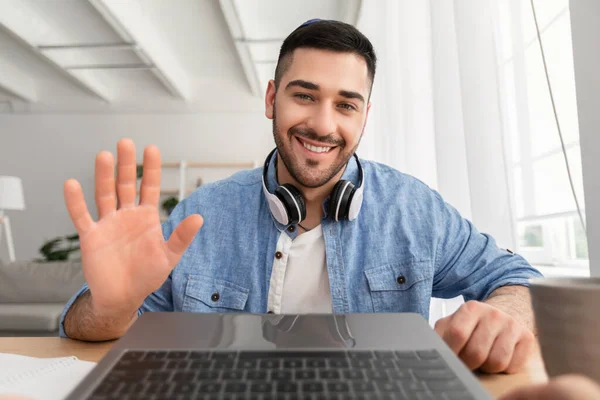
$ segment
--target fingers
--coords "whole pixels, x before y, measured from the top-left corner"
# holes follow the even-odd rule
[[[532,352],[533,347],[535,342],[535,338],[533,334],[529,331],[519,339],[515,347],[511,361],[509,365],[506,369],[506,372],[511,374],[519,372],[523,368]]]
[[[449,346],[470,369],[482,368],[485,372],[495,373],[505,371],[512,366],[519,369],[527,359],[533,343],[533,334],[509,315],[498,309],[484,303],[471,301],[464,304],[455,314],[441,320],[436,324],[435,329]],[[522,343],[517,349],[517,343]]]
[[[98,210],[98,218],[101,219],[105,216],[110,214],[116,211],[116,198],[114,172],[114,157],[109,151],[102,151],[96,156],[95,167],[95,199]]]
[[[119,208],[133,207],[135,203],[137,176],[136,168],[135,145],[130,139],[121,139],[117,145],[118,158],[116,192],[115,194],[114,167],[114,160],[112,154],[106,151],[100,152],[96,158],[96,202],[98,207],[99,219],[115,211],[117,206],[117,193],[118,195]],[[140,197],[140,204],[158,207],[160,195],[161,164],[160,153],[156,146],[148,146],[144,152],[144,169]]]
[[[64,195],[67,208],[71,218],[80,236],[84,235],[86,233],[95,225],[89,213],[83,194],[81,186],[76,180],[70,179],[65,182],[64,187]]]
[[[440,319],[435,323],[434,330],[440,337],[443,337],[445,330],[446,330],[448,325],[451,318],[451,315]]]
[[[488,360],[492,347],[502,328],[502,326],[494,323],[490,319],[485,317],[480,320],[464,348],[463,348],[459,354],[459,358],[472,370],[479,368]]]
[[[516,346],[521,334],[516,324],[519,324],[515,321],[511,320],[508,324],[506,328],[502,330],[496,338],[489,352],[487,359],[480,368],[485,372],[490,373],[497,373],[505,371],[510,365],[516,350]]]
[[[143,173],[140,194],[140,205],[148,205],[158,207],[160,195],[161,169],[161,161],[159,149],[155,146],[147,146],[144,152],[143,167]]]
[[[179,261],[182,255],[193,240],[196,234],[203,224],[203,218],[199,215],[195,214],[189,216],[182,221],[172,233],[167,243],[168,256],[171,267],[174,267]]]
[[[467,343],[471,336],[479,321],[479,310],[469,302],[464,304],[452,315],[443,319],[446,321],[440,321],[442,325],[438,328],[436,323],[436,330],[455,354],[459,354]]]
[[[128,139],[120,139],[117,145],[117,154],[118,158],[117,163],[117,191],[119,206],[119,208],[127,208],[135,206],[136,190],[136,183],[137,179],[136,175],[136,163],[135,146],[132,140]]]

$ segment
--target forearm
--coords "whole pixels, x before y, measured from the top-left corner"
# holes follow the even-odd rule
[[[493,306],[510,315],[537,335],[536,331],[534,314],[532,309],[529,288],[522,286],[506,286],[496,289],[484,302]]]
[[[92,341],[102,341],[114,339],[121,337],[137,319],[137,310],[121,310],[114,312],[101,312],[94,309],[90,291],[87,291],[78,298],[72,305],[65,316],[64,323],[65,333],[71,338],[79,340]]]

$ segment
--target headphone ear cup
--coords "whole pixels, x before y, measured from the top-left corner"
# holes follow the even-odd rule
[[[290,184],[285,184],[281,186],[283,186],[289,190],[292,194],[297,203],[300,210],[300,215],[298,215],[298,219],[296,223],[303,221],[306,217],[306,206],[304,198],[302,194],[297,188]]]
[[[297,224],[306,218],[306,210],[305,201],[300,191],[291,184],[284,184],[278,187],[277,187],[274,194],[281,200],[288,213],[290,224]]]
[[[337,205],[339,201],[339,197],[341,193],[341,189],[340,189],[343,184],[343,181],[339,180],[341,181],[337,182],[332,191],[332,193],[330,197],[328,211],[329,217],[336,221],[338,220],[336,214],[337,209]]]
[[[339,221],[348,218],[350,202],[356,189],[354,184],[352,182],[345,180],[340,180],[334,187],[329,203],[329,216],[336,221]]]

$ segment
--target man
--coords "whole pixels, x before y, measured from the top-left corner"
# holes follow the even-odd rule
[[[273,121],[273,134],[278,151],[268,156],[264,168],[238,173],[227,179],[202,186],[177,206],[161,230],[157,208],[160,182],[160,156],[157,147],[146,147],[139,205],[135,206],[136,190],[135,147],[130,140],[118,141],[118,171],[115,193],[114,162],[110,152],[100,152],[96,159],[96,201],[100,220],[95,223],[89,215],[79,184],[71,179],[64,184],[68,211],[80,235],[82,260],[87,285],[68,302],[61,321],[61,335],[84,340],[103,340],[121,337],[142,312],[155,311],[286,313],[417,312],[427,318],[431,296],[447,298],[463,295],[468,300],[456,313],[439,321],[435,329],[470,368],[493,372],[518,370],[524,363],[534,340],[533,319],[527,286],[528,278],[540,276],[522,257],[497,247],[492,238],[479,232],[426,185],[387,166],[353,157],[363,134],[371,105],[369,101],[377,61],[371,42],[351,25],[333,21],[309,21],[291,33],[282,45],[274,80],[270,81],[265,96],[266,116]]]

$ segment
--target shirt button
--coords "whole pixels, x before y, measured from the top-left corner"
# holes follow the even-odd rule
[[[406,278],[402,275],[401,275],[397,277],[397,283],[400,284],[404,284],[406,282]]]
[[[293,233],[295,230],[295,226],[293,225],[291,225],[287,228],[288,232]]]
[[[218,301],[220,297],[219,293],[213,293],[211,297],[211,300],[214,302]]]
[[[279,251],[278,250],[275,254],[276,259],[281,259],[283,257],[283,253]]]

